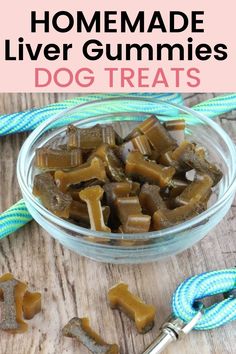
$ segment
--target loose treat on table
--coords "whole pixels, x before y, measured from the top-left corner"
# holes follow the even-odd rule
[[[223,175],[220,169],[214,164],[207,160],[207,152],[205,148],[185,138],[185,123],[183,119],[167,121],[163,123],[153,115],[133,129],[126,137],[122,138],[118,135],[113,127],[109,125],[97,125],[87,128],[78,128],[69,124],[62,142],[47,144],[36,151],[35,164],[37,173],[34,180],[33,192],[47,209],[56,215],[80,226],[103,232],[126,233],[140,233],[163,229],[183,222],[201,213],[206,209],[214,187],[221,179]],[[104,242],[113,242],[109,238],[105,238]]]
[[[123,312],[134,321],[138,332],[143,334],[151,330],[154,324],[154,319],[156,311],[155,306],[145,304],[140,298],[132,294],[128,289],[128,285],[124,283],[119,283],[110,289],[108,293],[108,298],[110,305],[112,309],[118,309]]]
[[[22,319],[32,319],[35,315],[41,311],[41,293],[32,293],[27,291],[27,284],[15,279],[13,275],[8,273],[0,277],[0,293],[1,315],[0,329],[8,332],[13,334],[18,333],[23,333],[27,331],[29,325]]]
[[[117,344],[107,344],[96,332],[91,329],[88,318],[78,318],[76,317],[71,319],[67,325],[63,328],[62,332],[64,336],[77,339],[78,341],[86,347],[94,354],[119,354],[119,349]]]

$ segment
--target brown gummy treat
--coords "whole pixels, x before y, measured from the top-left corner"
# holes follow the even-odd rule
[[[139,130],[137,126],[136,128],[135,128],[124,138],[124,142],[130,141],[130,140],[139,136],[143,135]]]
[[[106,143],[110,145],[116,145],[116,139],[120,140],[119,139],[118,135],[115,131],[112,126],[106,125],[103,126],[98,124],[90,128],[84,128],[84,129],[73,127],[75,126],[69,126],[67,131],[68,139],[68,146],[73,147],[78,147],[82,149],[94,149],[103,143]]]
[[[122,160],[123,161],[125,162],[126,159],[129,153],[129,152],[138,151],[143,155],[146,156],[151,156],[152,154],[152,150],[149,141],[145,135],[140,135],[136,137],[131,139],[131,140],[122,144],[119,148],[119,153]]]
[[[77,148],[79,147],[78,132],[78,128],[71,124],[67,126],[67,132],[66,130],[67,140],[67,147],[70,148]]]
[[[119,159],[118,159],[113,150],[108,144],[102,144],[97,148],[91,156],[89,160],[95,156],[100,158],[105,164],[106,170],[106,172],[108,176],[112,181],[119,182],[126,180],[126,178],[123,165]]]
[[[130,196],[138,196],[140,192],[141,186],[140,188],[140,183],[136,182],[130,181],[132,184],[132,190],[131,188]]]
[[[88,226],[90,223],[89,215],[88,213],[88,209],[86,203],[82,202],[81,200],[79,201],[74,201],[73,199],[70,209],[70,218],[81,223],[82,224]],[[105,224],[107,224],[110,214],[110,207],[108,206],[103,206],[102,209],[102,211],[104,219]]]
[[[23,320],[23,313],[22,309],[23,303],[23,298],[27,288],[27,285],[15,279],[12,274],[9,273],[4,275],[0,278],[0,298],[4,300],[1,303],[1,318],[0,329],[7,331],[13,334],[18,333],[22,333],[27,332],[28,326]]]
[[[137,192],[138,188],[134,183],[127,181],[125,182],[117,182],[107,183],[103,186],[105,193],[106,204],[111,208],[111,216],[109,220],[110,224],[111,224],[112,228],[118,228],[120,224],[118,219],[117,216],[117,208],[116,204],[117,198],[122,197],[128,197],[129,195],[133,195]]]
[[[143,155],[138,152],[131,152],[128,156],[126,161],[125,170],[128,176],[147,182],[153,183],[158,185],[162,188],[168,185],[173,177],[175,173],[175,167],[168,167],[158,164],[154,161],[146,160]]]
[[[56,215],[60,217],[67,218],[69,217],[69,211],[72,200],[72,197],[68,194],[66,194],[59,190],[57,186],[55,185],[54,180],[51,174],[47,172],[47,173],[40,174],[35,176],[34,179],[33,194],[41,199],[42,203],[45,207]]]
[[[124,223],[121,227],[122,231],[125,233],[141,233],[148,232],[150,228],[151,218],[149,215],[139,214],[131,214],[133,215],[129,215]]]
[[[141,189],[141,191],[139,197],[140,203],[142,207],[142,208],[147,214],[152,216],[156,210],[161,209],[165,209],[166,205],[160,194],[160,188],[156,185],[154,185],[144,184]]]
[[[118,197],[116,200],[116,204],[119,218],[122,224],[126,221],[129,215],[136,214],[140,214],[142,213],[142,209],[138,197]]]
[[[57,170],[55,173],[55,180],[60,190],[64,192],[68,190],[68,189],[71,185],[78,184],[82,182],[87,181],[94,179],[97,179],[105,182],[107,179],[105,168],[103,161],[99,158],[98,157],[94,157],[89,163],[86,163],[80,166],[79,167],[67,172],[65,171]]]
[[[181,206],[192,202],[197,203],[205,200],[211,191],[211,188],[213,184],[213,182],[210,176],[206,175],[198,175],[196,179],[186,187],[180,195],[176,197],[175,201],[177,205]]]
[[[119,283],[110,289],[108,293],[108,298],[110,305],[112,309],[118,309],[126,314],[130,318],[134,321],[137,329],[139,333],[145,333],[152,329],[154,323],[154,319],[156,311],[155,306],[145,304],[140,298],[132,294],[128,289],[128,285],[124,283]]]
[[[182,143],[184,141],[185,137],[185,120],[183,119],[178,119],[176,120],[171,120],[164,123],[164,126],[168,132],[171,137],[176,141],[178,145]]]
[[[119,197],[116,201],[116,208],[118,216],[122,225],[122,231],[126,233],[134,233],[147,232],[149,231],[151,219],[149,215],[146,215],[142,214],[142,209],[138,197]]]
[[[216,165],[211,163],[205,158],[205,154],[203,149],[199,149],[195,144],[185,141],[174,151],[173,150],[172,156],[174,159],[185,165],[190,166],[188,167],[194,169],[198,172],[209,175],[212,178],[213,182],[213,186],[217,184],[221,179],[223,177],[223,173],[220,170]]]
[[[147,119],[138,126],[138,130],[147,137],[154,148],[156,150],[162,153],[171,150],[173,150],[177,145],[175,141],[171,136],[169,133],[161,123],[156,116],[154,116],[154,115]]]
[[[174,178],[172,179],[170,188],[169,195],[170,198],[174,198],[181,194],[186,188],[189,184],[189,181],[185,179],[185,177],[181,178],[183,179],[178,178]]]
[[[153,215],[152,222],[154,230],[160,230],[169,227],[173,226],[181,222],[183,222],[191,218],[200,214],[204,209],[203,204],[190,203],[183,206],[178,207],[172,210],[167,209],[157,210]]]
[[[94,354],[119,354],[119,349],[117,344],[109,344],[104,341],[96,332],[91,329],[88,318],[75,318],[77,317],[71,319],[67,325],[63,328],[62,332],[64,336],[77,339],[78,341],[86,347]]]
[[[72,219],[86,224],[89,225],[89,218],[88,209],[86,203],[85,203],[81,201],[77,201],[73,200],[70,207],[69,217]]]
[[[115,201],[120,197],[128,197],[132,190],[132,182],[127,182],[129,181],[125,182],[117,182],[107,183],[103,186],[105,193],[106,197],[106,201],[109,206],[113,206]]]
[[[112,231],[111,230],[111,229],[105,225],[104,218],[102,210],[101,201],[104,191],[102,187],[98,186],[94,186],[92,187],[88,187],[84,189],[80,192],[80,197],[87,205],[90,223],[90,226],[92,230],[108,232]]]
[[[65,169],[72,168],[78,166],[82,164],[82,154],[80,149],[70,149],[68,150],[54,149],[47,147],[43,147],[36,150],[36,159],[35,164],[37,168],[44,169]]]
[[[110,213],[110,207],[108,206],[102,206],[102,211],[105,225],[106,224],[107,224],[109,219],[111,211]]]
[[[182,157],[185,152],[191,147],[192,143],[186,140],[184,140],[176,149],[172,151],[172,158],[176,161],[181,161],[182,163]]]
[[[158,161],[160,157],[160,153],[156,150],[152,150],[151,155],[150,154],[149,159],[154,161]]]
[[[79,186],[80,187],[76,187],[72,186],[72,188],[70,188],[69,187],[68,192],[71,196],[73,200],[77,201],[81,201],[80,197],[79,196],[79,192],[83,189],[92,186],[99,185],[103,187],[105,182],[104,181],[96,180],[98,179],[94,179],[85,182],[81,182]]]
[[[32,292],[26,291],[26,292],[23,299],[23,310],[24,318],[28,320],[32,319],[37,313],[41,312],[41,294],[37,292]]]

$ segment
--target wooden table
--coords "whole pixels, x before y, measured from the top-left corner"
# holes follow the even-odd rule
[[[76,353],[83,354],[89,353],[86,349],[70,339],[62,337],[60,331],[70,318],[77,316],[89,316],[92,326],[110,343],[115,342],[120,344],[121,354],[140,354],[156,335],[161,324],[170,313],[170,298],[177,285],[187,277],[202,272],[220,268],[236,266],[236,203],[234,203],[230,211],[221,223],[200,242],[190,249],[178,255],[159,262],[143,265],[122,265],[100,264],[76,255],[63,247],[33,221],[18,232],[0,242],[0,274],[11,271],[18,278],[29,282],[31,289],[40,290],[43,296],[43,308],[42,313],[29,322],[30,329],[27,334],[14,336],[1,332],[0,347],[0,354],[72,354]],[[146,301],[155,305],[158,310],[155,328],[146,335],[138,335],[132,322],[123,315],[109,309],[106,298],[108,288],[121,280],[128,283],[132,291],[138,294]],[[235,353],[236,331],[235,322],[217,330],[205,332],[193,333],[183,341],[170,346],[166,353],[185,354],[218,354]],[[15,167],[17,156],[26,134],[20,134],[0,138],[0,179],[1,183],[0,204],[0,211],[5,210],[21,197],[16,176]],[[71,94],[0,94],[0,113],[7,113],[45,105],[72,96]],[[222,116],[217,120],[236,142],[236,112]],[[186,104],[190,106],[215,95],[213,94],[197,94],[193,95],[185,95]]]

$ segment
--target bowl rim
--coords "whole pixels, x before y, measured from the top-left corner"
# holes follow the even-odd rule
[[[202,223],[213,215],[217,210],[223,206],[226,201],[232,197],[236,189],[236,147],[229,135],[225,132],[223,128],[210,118],[201,113],[197,112],[190,108],[166,101],[158,99],[139,96],[130,96],[126,95],[121,97],[119,96],[96,100],[76,105],[57,114],[47,119],[36,128],[27,138],[21,148],[17,161],[17,177],[24,198],[27,197],[26,202],[30,202],[34,209],[49,221],[63,228],[71,231],[76,234],[98,238],[120,239],[133,240],[145,239],[146,240],[154,238],[169,236],[173,233],[177,233],[185,231],[188,229],[193,228]],[[27,185],[22,168],[24,159],[32,145],[38,138],[43,130],[52,123],[60,119],[65,115],[75,110],[96,104],[107,103],[117,101],[126,101],[124,100],[141,101],[157,104],[163,104],[179,110],[190,115],[194,116],[208,125],[223,139],[230,153],[230,157],[232,161],[233,173],[226,190],[216,203],[200,214],[184,222],[162,230],[134,234],[128,233],[122,234],[110,232],[106,233],[101,231],[97,231],[85,228],[58,217],[44,207],[32,193],[32,189]],[[79,124],[85,124],[91,122],[92,117],[79,120]],[[78,236],[67,235],[71,237],[78,239]],[[114,111],[109,114],[115,114]]]

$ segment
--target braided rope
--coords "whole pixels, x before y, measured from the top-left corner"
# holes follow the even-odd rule
[[[93,95],[89,95],[77,97],[57,103],[55,103],[39,109],[32,109],[27,111],[4,115],[0,116],[0,136],[33,130],[43,122],[48,119],[65,110],[78,105],[106,98],[128,96],[123,94],[95,94]],[[179,94],[168,94],[144,93],[141,97],[160,99],[164,101],[179,104],[183,104],[182,96]],[[177,108],[170,107],[162,105],[158,107],[157,110],[159,114],[166,113],[173,115],[177,114],[178,110]],[[81,112],[80,119],[86,118],[93,115],[93,112],[87,109]],[[103,110],[107,109],[109,112],[112,111],[112,107],[104,104]],[[122,110],[123,107],[116,103],[115,111]],[[130,93],[129,97],[135,97],[141,95],[136,93]],[[142,111],[147,111],[150,106],[145,107],[145,103]],[[63,124],[62,118],[59,123]],[[69,123],[65,120],[65,124]],[[132,110],[133,106],[129,108]],[[96,112],[97,114],[97,108],[95,108]]]
[[[206,297],[224,293],[236,289],[236,268],[228,269],[210,272],[201,274],[188,279],[179,286],[173,296],[172,303],[173,314],[187,323],[196,315],[197,311],[194,307],[194,304],[198,301]],[[236,297],[230,297],[207,308],[206,309],[202,317],[195,327],[194,330],[209,330],[223,325],[231,321],[236,320]]]
[[[234,94],[229,94],[221,96],[218,96],[208,100],[200,103],[194,106],[193,108],[196,112],[204,114],[209,118],[213,118],[217,116],[231,111],[236,109],[236,93],[232,93]]]
[[[32,220],[32,218],[27,209],[23,200],[24,199],[22,199],[6,211],[1,214],[0,217],[0,239],[1,239],[14,232]]]

